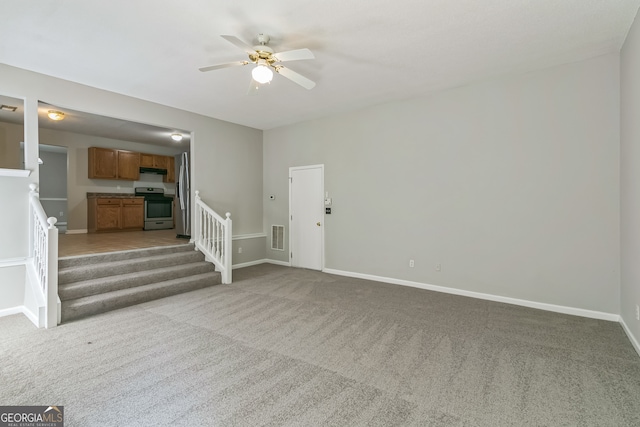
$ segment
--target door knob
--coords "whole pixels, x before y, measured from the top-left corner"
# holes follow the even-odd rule
[[[321,226],[321,223],[319,222],[317,222],[317,226]]]

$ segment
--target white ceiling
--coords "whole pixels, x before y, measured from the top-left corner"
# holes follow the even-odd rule
[[[185,2],[162,0],[114,0],[107,2],[79,0],[13,1],[0,4],[0,62],[6,64],[260,129],[266,129],[389,101],[427,95],[433,91],[457,86],[493,76],[536,69],[619,51],[640,4],[640,0],[411,0],[323,1],[277,0],[268,1],[190,0]],[[219,35],[232,34],[252,45],[258,33],[270,34],[275,52],[306,47],[312,50],[317,59],[286,63],[289,68],[318,82],[310,92],[279,75],[256,96],[246,96],[250,78],[250,65],[202,73],[197,68],[246,58],[244,53]]]
[[[190,132],[184,130],[172,128],[165,128],[113,118],[62,108],[39,102],[38,109],[38,127],[114,139],[157,145],[173,148],[186,149],[190,144]],[[0,105],[16,107],[14,112],[0,108],[0,122],[6,122],[20,125],[24,124],[24,105],[23,100],[0,95]],[[66,115],[62,121],[54,121],[48,118],[49,110],[62,111]],[[178,142],[171,139],[171,134],[180,133],[184,138]]]

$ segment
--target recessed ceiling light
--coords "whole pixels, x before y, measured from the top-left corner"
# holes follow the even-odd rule
[[[59,121],[64,119],[65,115],[64,113],[59,111],[53,110],[49,110],[47,114],[50,119],[55,121]]]
[[[14,106],[5,105],[4,104],[0,106],[0,110],[11,111],[9,112],[14,112],[18,109],[16,108],[18,107]]]
[[[183,136],[182,135],[178,133],[175,133],[171,135],[171,137],[174,141],[178,142],[182,140],[183,138]]]

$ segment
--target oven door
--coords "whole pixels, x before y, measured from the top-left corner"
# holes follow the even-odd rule
[[[144,212],[145,218],[145,230],[160,229],[170,229],[174,227],[173,220],[173,199],[164,197],[162,198],[151,198],[145,199],[145,207]]]

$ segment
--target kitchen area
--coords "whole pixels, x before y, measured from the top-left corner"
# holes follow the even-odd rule
[[[86,191],[87,233],[68,233],[60,236],[60,256],[66,256],[143,248],[147,247],[188,243],[191,231],[190,216],[189,153],[185,151],[175,155],[154,154],[106,147],[87,147],[87,179],[95,181],[97,185],[109,182],[107,191]]]
[[[82,247],[68,254],[99,252],[151,246],[161,244],[177,244],[189,242],[190,233],[190,166],[191,132],[183,129],[139,123],[60,107],[40,101],[38,105],[40,198],[47,216],[55,217],[60,234],[60,250],[63,257],[68,245]],[[3,168],[15,169],[18,175],[24,170],[24,106],[21,100],[5,96],[0,98],[3,107],[0,111],[0,151]]]
[[[88,179],[111,179],[121,181],[152,182],[145,186],[134,186],[134,193],[112,192],[87,192],[87,216],[89,233],[115,231],[176,229],[177,237],[190,238],[189,183],[189,154],[184,152],[174,156],[157,155],[102,147],[88,147]],[[174,191],[165,193],[165,187],[175,187]],[[168,184],[161,186],[154,185],[153,182]]]

